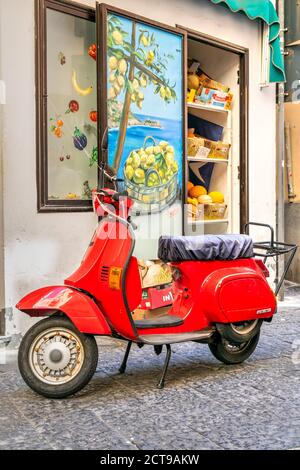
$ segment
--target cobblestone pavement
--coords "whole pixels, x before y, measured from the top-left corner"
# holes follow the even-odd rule
[[[125,348],[125,344],[107,339],[99,339],[99,362],[96,375],[88,387],[76,396],[60,401],[45,399],[34,394],[21,380],[14,361],[0,367],[0,449],[156,449],[161,450],[184,449],[288,449],[300,447],[300,298],[294,296],[299,290],[292,288],[273,322],[263,326],[260,343],[255,353],[246,363],[236,366],[225,366],[215,360],[206,345],[191,343],[175,345],[165,390],[160,391],[155,387],[165,355],[157,357],[150,346],[139,349],[134,346],[129,360],[127,373],[122,376],[117,373]]]

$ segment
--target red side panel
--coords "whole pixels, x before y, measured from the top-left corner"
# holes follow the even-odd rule
[[[133,245],[131,234],[126,225],[109,219],[103,219],[100,223],[94,235],[80,267],[69,278],[64,281],[66,285],[82,289],[90,293],[100,305],[105,317],[109,319],[112,326],[119,334],[129,339],[135,339],[137,335],[132,318],[128,313],[124,301],[122,289],[114,289],[109,286],[109,274],[111,266],[122,270],[122,282],[125,276],[130,282],[126,286],[130,310],[132,310],[140,303],[141,297],[140,281],[137,265],[134,260],[131,261],[126,274],[126,267]]]
[[[60,311],[67,315],[70,319],[81,332],[89,334],[102,335],[111,335],[111,330],[99,308],[92,299],[82,293],[67,287],[59,286],[53,286],[44,288],[34,291],[21,300],[15,307],[33,317],[47,316],[58,311]]]
[[[210,322],[219,322],[224,323],[241,321],[259,318],[267,318],[273,315],[276,309],[276,299],[265,278],[259,270],[249,268],[229,267],[213,272],[206,278],[203,284],[200,297],[204,312]]]

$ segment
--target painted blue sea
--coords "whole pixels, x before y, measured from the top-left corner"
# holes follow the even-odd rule
[[[125,145],[119,170],[118,176],[122,178],[124,165],[132,150],[141,148],[144,144],[145,138],[149,136],[153,137],[157,144],[162,140],[168,141],[175,149],[175,158],[178,163],[179,169],[179,184],[182,188],[182,161],[183,157],[182,134],[182,121],[180,120],[166,119],[158,117],[139,114],[134,114],[139,120],[144,121],[147,119],[160,122],[162,128],[147,126],[136,126],[128,127],[126,135]],[[118,137],[118,129],[109,129],[109,156],[109,165],[112,166]],[[148,143],[148,146],[153,144]]]

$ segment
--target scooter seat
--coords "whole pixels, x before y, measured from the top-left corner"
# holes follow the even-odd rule
[[[202,236],[164,236],[160,237],[159,242],[158,256],[162,261],[167,262],[198,261],[227,260],[235,260],[241,258],[249,258],[253,257],[253,241],[248,235],[204,235]]]
[[[138,320],[134,322],[136,327],[136,328],[140,329],[161,328],[167,327],[178,326],[184,323],[181,317],[173,315],[165,314],[158,316],[154,318],[151,318]]]

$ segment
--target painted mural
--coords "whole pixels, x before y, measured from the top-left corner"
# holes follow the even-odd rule
[[[135,209],[141,213],[160,212],[181,199],[183,150],[182,134],[183,130],[182,89],[182,36],[175,33],[114,14],[109,14],[107,31],[108,97],[108,146],[109,150],[108,159],[109,165],[117,175],[125,180],[125,187],[135,202]]]

